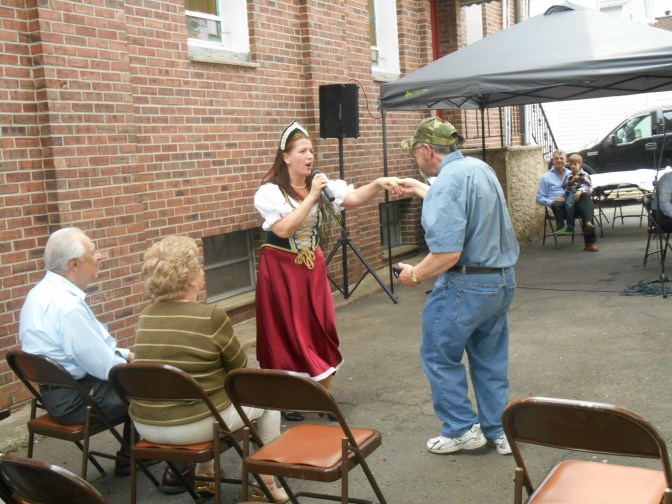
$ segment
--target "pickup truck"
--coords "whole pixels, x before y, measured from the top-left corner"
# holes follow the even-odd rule
[[[583,158],[584,163],[590,166],[597,173],[664,167],[672,163],[672,105],[641,111],[633,114],[622,122],[603,139],[596,144],[578,151]]]

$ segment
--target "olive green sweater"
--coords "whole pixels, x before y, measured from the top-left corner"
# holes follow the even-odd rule
[[[235,335],[228,314],[220,307],[190,302],[163,301],[151,305],[144,309],[139,318],[135,349],[135,362],[158,362],[172,365],[186,371],[200,383],[217,409],[221,411],[231,404],[224,388],[224,382],[228,371],[247,366],[247,357]],[[204,404],[180,403],[161,401],[133,401],[129,411],[132,419],[149,425],[184,425],[207,417],[211,414]]]

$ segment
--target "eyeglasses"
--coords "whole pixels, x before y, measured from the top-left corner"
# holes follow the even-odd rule
[[[417,144],[416,144],[410,148],[409,149],[409,155],[413,158],[415,158],[415,151],[423,146],[425,144],[419,143]]]

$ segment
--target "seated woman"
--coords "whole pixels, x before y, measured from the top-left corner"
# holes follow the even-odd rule
[[[206,305],[196,301],[204,286],[204,271],[200,264],[198,247],[193,239],[182,236],[169,236],[154,244],[145,254],[142,269],[142,276],[146,287],[153,297],[154,303],[143,310],[139,318],[135,350],[135,362],[159,362],[172,365],[187,372],[200,383],[230,429],[234,431],[243,427],[243,423],[225,392],[224,383],[228,371],[247,366],[247,357],[236,336],[227,313],[217,305]],[[134,401],[131,405],[129,412],[140,435],[146,440],[157,443],[190,444],[212,440],[212,416],[204,404],[150,404]],[[248,417],[256,420],[261,438],[266,444],[280,434],[280,412],[245,407]],[[269,487],[276,501],[282,504],[288,500],[286,492],[275,484],[273,476],[261,475],[262,479]],[[213,461],[197,465],[195,474],[213,476]],[[199,482],[195,490],[202,494],[214,494],[214,482]],[[253,488],[253,498],[262,498],[263,494],[259,488]]]

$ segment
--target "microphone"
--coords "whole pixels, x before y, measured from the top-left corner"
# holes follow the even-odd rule
[[[329,202],[333,202],[335,199],[335,197],[331,191],[328,187],[329,186],[325,186],[322,190],[322,197]],[[317,175],[324,175],[321,171],[317,170],[313,170],[313,178]]]

